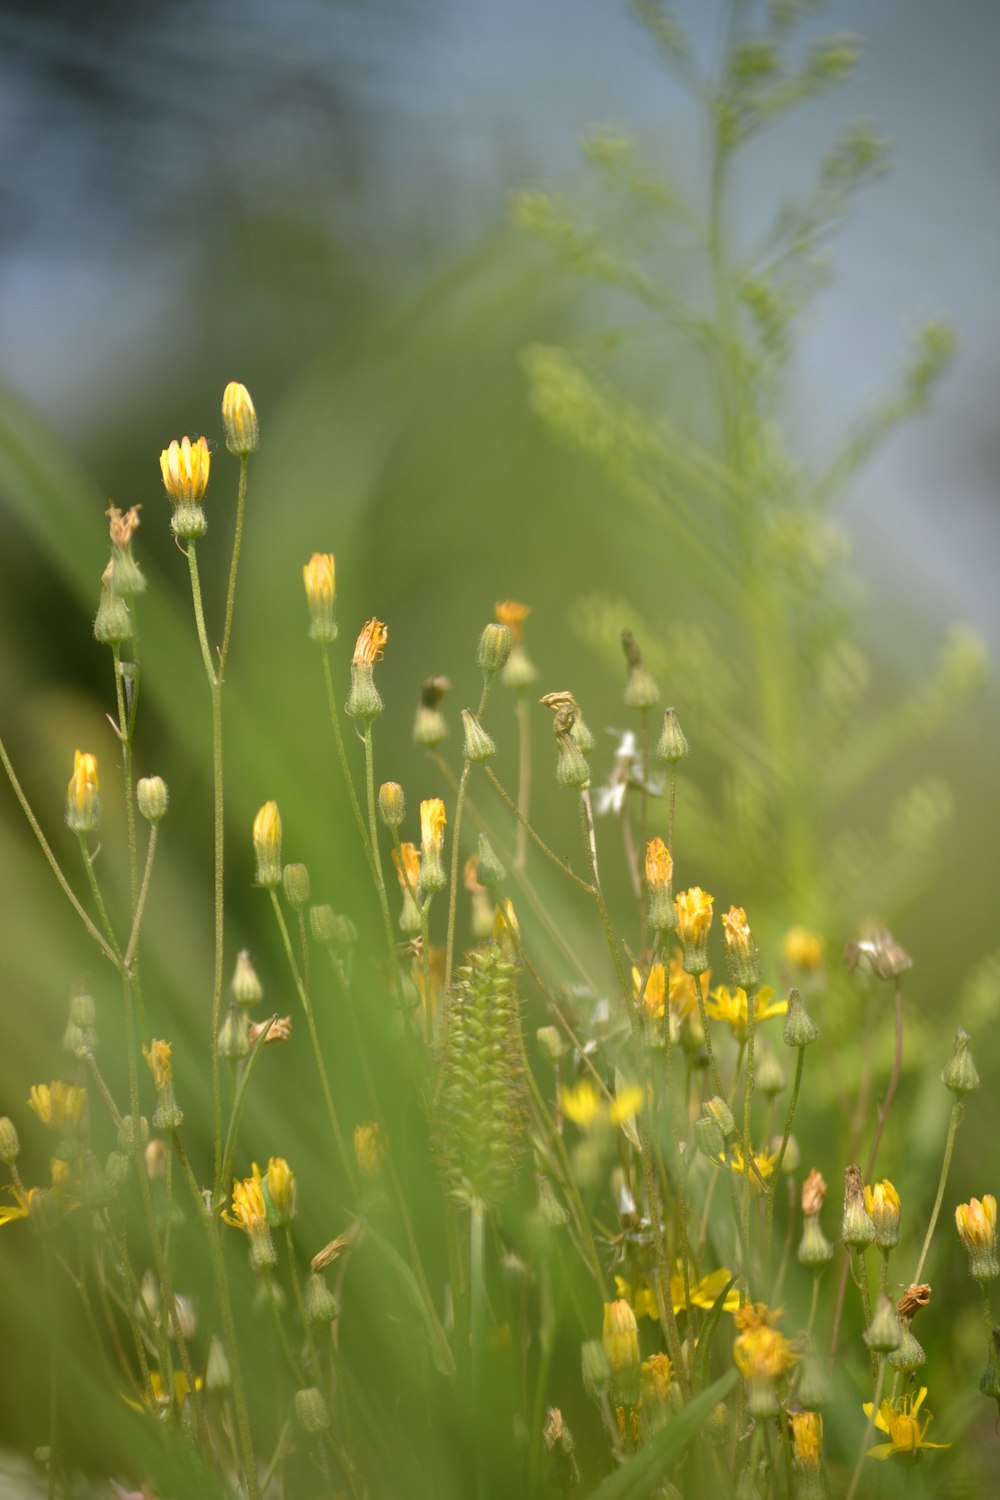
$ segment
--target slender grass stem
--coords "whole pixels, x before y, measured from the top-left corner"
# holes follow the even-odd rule
[[[238,485],[236,517],[226,596],[222,647],[219,651],[218,676],[220,684],[224,678],[232,634],[237,577],[245,515],[249,459],[244,453],[240,458],[240,473]]]
[[[148,894],[158,835],[158,825],[154,823],[150,828],[150,834],[142,880],[134,906],[134,913],[132,927],[127,946],[123,958],[124,967],[131,971],[137,952],[140,930]]]
[[[885,1359],[879,1359],[872,1406],[867,1419],[850,1485],[845,1500],[854,1500],[860,1482],[868,1447],[875,1425],[875,1418],[880,1408],[884,1386],[887,1365]]]
[[[127,833],[131,911],[135,912],[138,896],[138,862],[135,797],[132,756],[132,738],[130,718],[126,710],[120,645],[116,644],[112,647],[116,696],[118,715],[118,736],[122,747]]]
[[[238,1349],[236,1329],[219,1232],[218,1220],[212,1215],[205,1215],[214,1277],[230,1368],[238,1438],[247,1492],[247,1500],[261,1500],[254,1446]]]
[[[880,1110],[875,1134],[864,1171],[864,1180],[870,1183],[885,1125],[894,1099],[902,1068],[903,1040],[902,984],[897,976],[894,998],[894,1031],[895,1043],[893,1067],[886,1093]]]
[[[450,990],[454,955],[454,941],[459,867],[461,852],[460,843],[461,825],[467,785],[471,768],[470,760],[465,758],[457,792],[452,839],[452,855],[449,885],[449,897],[447,927],[445,975],[444,987],[446,994]],[[492,679],[486,675],[476,717],[481,722],[488,701]]]
[[[337,754],[352,810],[365,854],[374,879],[375,875],[372,849],[368,831],[358,798],[349,764],[347,759],[334,687],[328,646],[324,643],[322,649],[322,663],[328,708]]]
[[[213,1197],[216,1204],[225,1200],[232,1173],[232,1164],[240,1122],[252,1073],[257,1060],[267,1041],[268,1035],[277,1018],[275,1014],[266,1021],[248,1057],[236,1086],[222,1157],[220,1180],[216,1183]]]
[[[800,1090],[804,1066],[805,1048],[798,1048],[796,1066],[791,1095],[782,1138],[768,1188],[766,1214],[765,1246],[763,1267],[765,1279],[770,1275],[770,1267],[773,1227],[774,1197],[779,1176],[787,1148]]]
[[[531,780],[531,736],[530,709],[524,688],[518,690],[515,708],[518,725],[518,785],[517,808],[519,819],[516,835],[514,867],[518,872],[525,868],[527,850],[526,842],[529,826]]]
[[[579,876],[549,848],[532,826],[522,815],[517,806],[503,787],[489,765],[484,763],[483,769],[495,790],[518,820],[527,834],[546,856],[565,875],[589,894],[593,895],[593,887]]]

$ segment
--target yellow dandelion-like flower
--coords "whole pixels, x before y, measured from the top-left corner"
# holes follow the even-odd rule
[[[727,1023],[737,1041],[745,1041],[748,1035],[749,1007],[746,989],[720,985],[711,991],[706,1003],[706,1012],[710,1017]],[[788,1000],[773,1001],[774,990],[765,985],[756,994],[754,1000],[754,1014],[755,1026],[764,1021],[788,1013]]]
[[[806,972],[813,972],[819,969],[823,961],[825,944],[823,938],[815,932],[801,925],[795,925],[786,932],[783,941],[784,956],[790,964]]]
[[[822,1416],[816,1411],[789,1412],[789,1417],[795,1460],[800,1470],[817,1474],[820,1466],[822,1453],[823,1423]]]
[[[209,477],[210,455],[207,440],[202,436],[193,443],[186,435],[180,442],[173,440],[160,456],[161,473],[168,496],[173,503],[199,504],[204,496]]]
[[[867,1450],[868,1456],[884,1461],[897,1453],[916,1455],[921,1449],[946,1449],[953,1445],[928,1442],[925,1437],[932,1418],[928,1412],[921,1422],[920,1411],[928,1390],[923,1386],[916,1395],[897,1397],[895,1401],[884,1399],[874,1418],[874,1426],[887,1435],[889,1441],[880,1443]],[[872,1419],[873,1403],[867,1401],[862,1407],[867,1418]]]

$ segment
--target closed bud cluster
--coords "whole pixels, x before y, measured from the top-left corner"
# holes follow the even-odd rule
[[[132,621],[126,601],[113,587],[113,564],[109,563],[102,577],[100,599],[93,629],[95,639],[102,644],[119,646],[132,637]]]
[[[693,887],[678,894],[674,901],[677,924],[677,935],[682,947],[683,956],[682,961],[685,972],[697,977],[709,968],[707,945],[712,919],[714,898],[699,887]]]
[[[333,642],[338,634],[335,616],[336,588],[335,555],[314,553],[307,564],[303,565],[303,578],[310,619],[309,635],[311,640],[327,644]]]
[[[413,937],[422,931],[422,920],[417,898],[420,887],[421,863],[421,853],[412,842],[403,842],[392,854],[403,897],[403,904],[399,922],[400,929],[405,936]]]
[[[226,385],[222,402],[222,415],[227,447],[231,453],[244,457],[257,450],[259,441],[258,421],[251,397],[245,386],[238,382],[232,381]]]
[[[888,1354],[900,1347],[902,1336],[895,1307],[890,1297],[883,1292],[879,1297],[872,1314],[871,1323],[863,1335],[865,1343],[875,1353]]]
[[[443,861],[443,848],[444,830],[447,822],[444,804],[440,798],[432,798],[420,802],[421,831],[421,863],[419,881],[420,894],[425,897],[443,889],[448,882]]]
[[[97,1047],[96,1020],[96,1007],[92,996],[83,993],[71,996],[67,1026],[63,1038],[63,1049],[72,1056],[95,1051]]]
[[[468,710],[462,709],[462,716],[464,731],[464,755],[466,760],[473,763],[483,763],[494,757],[497,752],[496,744],[490,735],[482,726],[475,714]]]
[[[621,642],[628,669],[628,676],[625,692],[625,703],[627,707],[644,712],[655,706],[660,700],[659,689],[645,665],[638,645],[631,631],[626,629],[621,632]]]
[[[169,804],[169,795],[167,785],[160,776],[151,776],[138,779],[136,786],[136,798],[140,813],[149,822],[154,825],[160,822],[165,815]]]
[[[787,1010],[783,1030],[783,1040],[785,1045],[794,1049],[801,1049],[815,1042],[819,1036],[819,1030],[806,1009],[799,990],[793,987],[789,993]]]
[[[478,650],[478,662],[485,679],[489,680],[504,668],[511,654],[512,640],[510,629],[506,625],[491,623],[485,627],[481,635]]]
[[[662,933],[672,931],[677,923],[672,894],[673,861],[669,850],[663,840],[657,835],[647,845],[645,860],[645,873],[649,899],[649,924],[652,931]]]
[[[231,993],[238,1004],[245,1007],[250,1007],[259,1003],[263,999],[264,991],[250,954],[248,950],[241,950],[237,956],[231,983]]]
[[[970,1049],[971,1037],[960,1027],[956,1032],[953,1053],[941,1075],[945,1085],[958,1099],[979,1087],[980,1079]]]
[[[675,709],[671,707],[665,711],[663,728],[655,751],[657,758],[673,766],[689,754],[689,745],[679,723]]]
[[[373,669],[376,662],[381,659],[388,634],[387,626],[373,617],[363,627],[357,640],[352,660],[352,685],[346,705],[347,714],[367,725],[383,712],[383,702],[374,683]]]
[[[724,914],[722,920],[728,963],[733,984],[748,989],[760,982],[760,966],[758,953],[744,909],[731,906],[728,913]]]
[[[385,826],[390,829],[399,828],[405,819],[406,811],[405,795],[401,786],[396,782],[386,782],[380,786],[378,796],[379,813]]]
[[[168,1042],[154,1039],[148,1048],[144,1046],[143,1052],[151,1072],[157,1096],[157,1103],[153,1118],[153,1125],[155,1129],[168,1131],[178,1129],[183,1122],[183,1113],[175,1101],[172,1077],[172,1045]]]
[[[256,860],[256,880],[258,885],[269,889],[277,887],[282,881],[281,845],[282,835],[282,824],[277,802],[269,801],[259,809],[253,823],[253,841]]]
[[[100,817],[100,803],[97,758],[92,754],[76,750],[74,756],[74,768],[67,792],[66,823],[73,832],[80,834],[90,833],[97,828]]]
[[[1000,1266],[997,1259],[997,1236],[996,1232],[997,1210],[996,1197],[987,1193],[981,1201],[973,1197],[967,1204],[958,1205],[955,1211],[956,1227],[969,1256],[971,1276],[982,1283],[995,1279],[1000,1273]]]
[[[282,875],[282,881],[286,899],[293,910],[300,911],[306,907],[310,898],[310,879],[307,867],[301,863],[285,864]]]
[[[638,1402],[640,1392],[641,1368],[636,1316],[627,1299],[621,1298],[604,1305],[602,1342],[610,1373],[610,1397],[615,1406],[633,1406]]]
[[[866,1184],[863,1191],[865,1207],[875,1226],[875,1244],[884,1251],[894,1248],[899,1240],[901,1205],[897,1191],[888,1179],[870,1186]]]
[[[304,1288],[304,1302],[306,1321],[313,1326],[332,1323],[340,1314],[340,1306],[336,1298],[330,1291],[323,1276],[317,1272],[311,1272]]]
[[[160,455],[161,472],[167,495],[174,507],[171,524],[176,537],[186,540],[195,540],[204,534],[207,524],[202,504],[209,478],[210,456],[207,440],[202,436],[193,444],[186,435],[180,442],[174,440]]]
[[[441,700],[452,684],[446,676],[434,676],[426,679],[422,685],[420,701],[417,708],[413,732],[414,743],[434,751],[442,744],[448,733],[448,726],[440,707]]]
[[[874,1224],[865,1206],[860,1167],[854,1164],[845,1169],[844,1178],[845,1183],[842,1228],[842,1240],[849,1248],[862,1250],[874,1241],[876,1232]]]

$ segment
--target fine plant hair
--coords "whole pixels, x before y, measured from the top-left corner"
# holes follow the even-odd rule
[[[670,10],[637,4],[645,36],[701,102],[714,132],[706,203],[697,211],[618,133],[588,137],[586,159],[626,205],[620,246],[535,190],[514,197],[514,217],[577,274],[597,279],[690,342],[710,414],[699,432],[642,403],[600,368],[593,342],[525,351],[531,401],[556,436],[598,460],[616,492],[637,506],[690,608],[660,621],[612,592],[573,607],[579,632],[622,673],[613,708],[593,683],[542,680],[532,655],[554,607],[505,599],[450,628],[451,653],[400,707],[382,666],[407,622],[341,618],[337,585],[351,555],[314,552],[297,578],[272,579],[277,608],[301,611],[301,673],[315,730],[327,746],[323,786],[351,833],[335,908],[322,818],[283,820],[301,772],[291,751],[249,807],[230,796],[232,710],[226,675],[246,604],[239,591],[243,530],[280,524],[252,507],[255,455],[268,434],[244,385],[226,386],[218,447],[184,437],[161,452],[164,500],[145,504],[143,526],[170,525],[189,592],[194,674],[182,697],[211,739],[203,844],[147,755],[139,626],[156,614],[144,570],[138,510],[109,509],[110,563],[96,586],[95,648],[108,652],[114,758],[76,747],[64,807],[37,806],[2,742],[4,772],[95,969],[71,996],[59,1064],[46,1057],[0,1121],[4,1236],[33,1235],[32,1285],[49,1366],[37,1456],[50,1496],[75,1493],[82,1427],[101,1431],[100,1479],[131,1493],[307,1500],[314,1496],[741,1496],[766,1500],[986,1491],[973,1435],[990,1428],[1000,1377],[991,1287],[998,1275],[994,1169],[963,1204],[951,1179],[957,1139],[984,1128],[970,1036],[959,1029],[950,1048],[920,1025],[921,973],[939,933],[908,953],[882,920],[944,823],[941,789],[919,783],[903,794],[885,835],[833,837],[866,775],[949,715],[980,674],[981,650],[963,633],[912,699],[870,717],[830,510],[833,497],[899,419],[921,410],[952,346],[943,324],[924,329],[903,382],[814,474],[784,444],[779,411],[797,315],[819,288],[815,252],[886,158],[871,129],[852,126],[824,160],[816,190],[781,210],[763,246],[737,256],[727,222],[728,184],[744,142],[851,71],[858,44],[837,36],[796,51],[796,26],[817,7],[776,0],[757,22],[737,3],[718,79],[702,72]],[[187,875],[208,858],[197,1046],[183,1047],[170,973],[150,960],[151,911],[168,898],[156,879],[176,825]],[[644,253],[646,217],[684,227],[702,283],[681,298]],[[388,775],[401,759],[396,729],[413,710],[423,800]],[[742,656],[729,659],[699,622],[698,600],[727,612],[743,632]],[[983,961],[962,994],[978,1022],[996,985],[996,960]],[[726,798],[713,809],[687,772],[700,759],[725,769]],[[254,954],[240,945],[237,883],[255,886]],[[217,525],[228,537],[223,567],[205,567],[201,537]],[[118,840],[125,880],[115,885],[101,843]],[[626,715],[616,750],[591,727]],[[928,1090],[905,1089],[916,1059]]]

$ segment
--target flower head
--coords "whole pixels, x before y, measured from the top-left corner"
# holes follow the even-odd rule
[[[926,1433],[932,1418],[928,1413],[921,1422],[919,1415],[927,1390],[922,1386],[916,1396],[900,1396],[894,1401],[885,1398],[874,1418],[874,1426],[887,1435],[890,1441],[880,1443],[867,1450],[868,1456],[884,1460],[897,1453],[915,1454],[921,1449],[944,1449],[952,1445],[926,1442]],[[873,1403],[867,1401],[863,1407],[866,1417],[872,1419]]]
[[[901,1207],[899,1196],[892,1183],[887,1179],[870,1186],[865,1184],[863,1191],[865,1208],[875,1225],[876,1233],[876,1244],[882,1249],[889,1249],[898,1244]]]
[[[796,1361],[797,1357],[790,1343],[774,1326],[780,1316],[780,1309],[773,1310],[759,1303],[746,1305],[733,1316],[739,1331],[733,1346],[733,1358],[748,1387],[748,1408],[753,1416],[760,1418],[776,1415],[778,1407],[776,1384]]]
[[[383,649],[387,641],[388,633],[387,626],[373,617],[362,628],[357,640],[353,656],[353,665],[371,668],[377,661],[382,659]]]
[[[523,624],[532,611],[530,606],[514,600],[507,600],[495,603],[495,618],[498,623],[507,627],[511,633],[512,640],[515,644],[520,641],[523,631]]]
[[[688,973],[699,974],[707,968],[707,939],[712,920],[714,898],[697,886],[678,893],[674,900],[678,936],[684,952],[684,966]]]
[[[278,804],[272,800],[264,804],[255,816],[253,827],[253,841],[257,865],[257,883],[266,888],[277,887],[282,881],[281,851],[282,825]]]
[[[250,1239],[250,1262],[254,1270],[265,1269],[276,1264],[276,1257],[271,1240],[266,1206],[262,1190],[259,1170],[255,1166],[253,1175],[242,1180],[234,1180],[231,1210],[222,1212],[225,1222],[244,1231]]]
[[[311,618],[310,631],[311,639],[323,642],[332,642],[337,637],[337,628],[334,617],[334,609],[336,596],[335,577],[335,554],[314,553],[303,569],[304,586]]]
[[[97,758],[93,754],[76,750],[74,756],[74,767],[67,791],[66,823],[74,832],[85,833],[93,831],[97,826],[100,814],[100,806]]]
[[[31,1086],[28,1103],[43,1124],[61,1132],[76,1128],[80,1123],[87,1100],[87,1089],[67,1084],[58,1079],[49,1085],[43,1084]]]
[[[180,442],[173,440],[160,456],[161,475],[169,498],[175,504],[199,505],[207,487],[210,465],[210,455],[207,440],[202,436],[193,443],[186,435]]]
[[[295,1215],[297,1187],[295,1175],[284,1158],[270,1157],[267,1170],[262,1179],[262,1191],[274,1221],[281,1224],[289,1224]],[[254,1164],[255,1177],[260,1171]]]
[[[819,969],[823,960],[825,942],[820,935],[801,925],[795,925],[787,931],[783,940],[783,953],[788,962],[797,968],[809,972]]]
[[[171,1043],[161,1040],[154,1039],[149,1047],[143,1046],[143,1052],[151,1072],[155,1087],[159,1090],[169,1085],[172,1081]]]
[[[816,1474],[820,1467],[822,1452],[823,1426],[822,1416],[814,1411],[789,1412],[789,1421],[796,1465],[800,1471]]]
[[[727,1023],[738,1041],[745,1041],[748,1033],[749,1007],[746,989],[721,985],[712,990],[706,1004],[706,1012],[709,1016]],[[756,993],[754,1000],[754,1014],[755,1026],[763,1021],[786,1013],[788,1008],[787,1000],[772,1002],[774,993],[770,987],[765,986]]]
[[[259,438],[258,422],[254,406],[247,388],[239,382],[231,381],[226,386],[222,402],[222,414],[228,450],[236,455],[245,456],[257,450]]]
[[[671,1361],[667,1355],[661,1352],[655,1354],[641,1364],[641,1379],[643,1402],[661,1402],[667,1399],[673,1380],[673,1369]]]
[[[722,919],[727,955],[733,980],[738,985],[755,985],[760,979],[760,968],[757,950],[745,911],[732,905]]]
[[[996,1231],[997,1211],[996,1197],[987,1193],[981,1201],[973,1198],[966,1204],[957,1205],[955,1212],[956,1227],[970,1258],[970,1270],[973,1277],[983,1282],[991,1280],[1000,1275],[1000,1266],[997,1259],[997,1235]]]
[[[617,1404],[635,1404],[639,1390],[640,1356],[636,1317],[628,1301],[623,1297],[604,1305],[602,1343],[610,1370],[612,1399]]]

